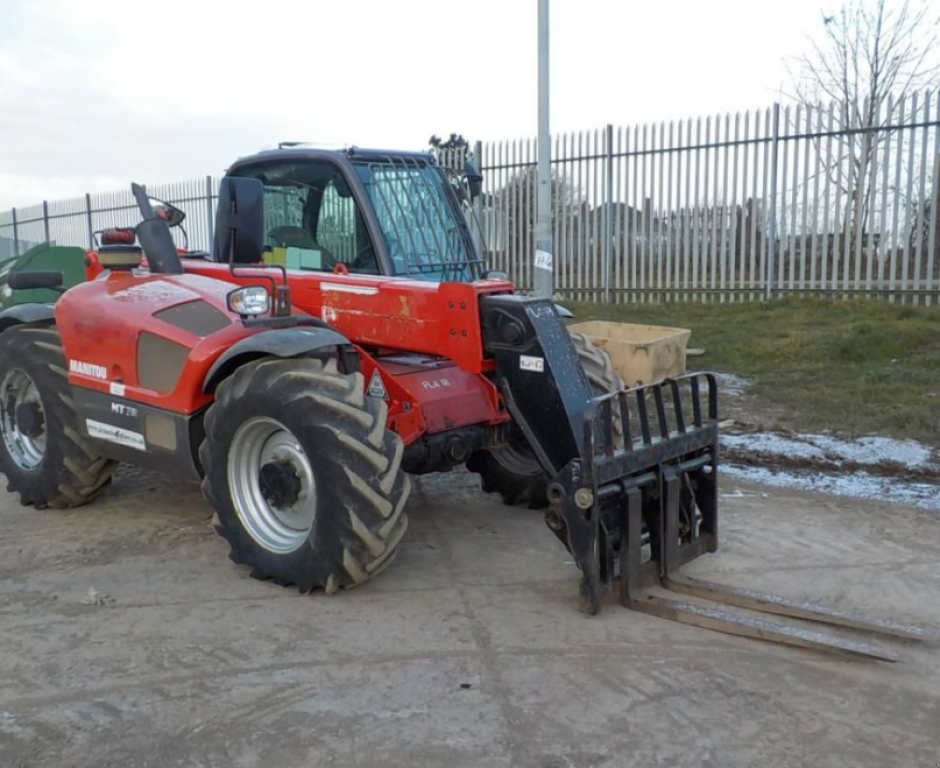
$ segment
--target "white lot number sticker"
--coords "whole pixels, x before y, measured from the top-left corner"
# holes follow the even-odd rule
[[[95,438],[122,445],[146,452],[146,443],[142,434],[90,419],[86,419],[86,427],[89,435]]]
[[[544,359],[541,357],[521,355],[520,358],[520,369],[523,370],[537,372],[544,372]]]
[[[543,250],[536,250],[535,257],[535,267],[542,270],[553,271],[553,257],[551,253]]]

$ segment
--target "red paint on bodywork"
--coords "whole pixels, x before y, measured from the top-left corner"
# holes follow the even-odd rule
[[[357,344],[436,355],[450,359],[467,372],[478,373],[492,370],[491,362],[483,357],[479,302],[481,295],[514,292],[512,283],[500,280],[483,280],[472,283],[433,283],[402,278],[364,275],[349,275],[293,270],[288,270],[292,304],[295,308],[324,320]],[[244,276],[232,277],[226,264],[184,259],[186,273],[205,275],[240,284],[258,283],[258,277]],[[272,270],[259,270],[256,275],[277,276]]]
[[[225,297],[231,288],[228,284],[196,275],[135,275],[131,273],[115,271],[96,280],[75,286],[64,294],[55,305],[56,318],[67,359],[102,367],[108,372],[105,380],[69,371],[69,383],[108,394],[111,383],[124,384],[126,398],[182,414],[190,414],[211,402],[213,396],[202,393],[203,381],[210,367],[221,354],[239,340],[259,331],[242,325],[237,316],[227,311]],[[141,386],[138,378],[137,355],[139,336],[144,330],[186,347],[190,352],[175,388],[170,392],[160,392]],[[230,318],[232,325],[203,338],[155,318],[154,314],[162,310],[195,300],[205,301]]]
[[[482,295],[514,292],[513,283],[500,280],[483,280],[472,283],[434,283],[403,278],[288,270],[292,305],[297,309],[322,319],[359,346],[366,388],[377,366],[388,394],[389,424],[408,445],[422,435],[475,424],[493,425],[509,420],[499,392],[489,376],[495,365],[484,356],[479,300]],[[409,352],[427,355],[447,364],[450,387],[427,388],[423,385],[435,377],[420,367],[405,371],[400,364],[386,362],[385,358],[393,352]],[[232,276],[226,264],[184,259],[185,271],[243,284],[258,282],[257,276]],[[272,275],[270,269],[256,274]]]
[[[508,420],[499,392],[488,375],[494,364],[483,356],[479,296],[514,291],[509,281],[484,280],[473,283],[432,283],[403,278],[311,272],[288,271],[293,309],[323,319],[358,346],[366,389],[378,368],[387,396],[390,426],[409,444],[423,435],[478,424],[492,425]],[[247,328],[227,309],[225,298],[233,284],[265,283],[278,272],[261,269],[234,277],[226,264],[183,258],[184,275],[153,275],[103,271],[93,250],[86,255],[86,283],[69,290],[57,303],[56,310],[67,358],[107,368],[107,380],[70,372],[70,383],[107,393],[112,382],[124,384],[126,398],[187,415],[209,405],[213,396],[201,392],[205,375],[218,357],[236,342],[265,328]],[[190,354],[173,392],[159,392],[140,386],[137,371],[137,344],[143,330],[190,348]],[[230,326],[203,339],[153,317],[160,311],[192,300],[204,300],[233,320]],[[428,359],[401,359],[401,352],[424,354]]]

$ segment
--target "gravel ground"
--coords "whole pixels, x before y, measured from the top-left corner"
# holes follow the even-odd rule
[[[227,560],[225,544],[211,532],[211,514],[196,488],[129,471],[92,507],[66,512],[24,510],[10,495],[0,494],[0,767],[55,767],[294,766],[566,768],[570,766],[840,766],[933,766],[940,763],[940,646],[895,645],[904,655],[900,664],[853,661],[731,637],[625,611],[612,602],[598,617],[586,618],[576,611],[576,571],[537,513],[509,508],[479,494],[472,477],[462,472],[419,480],[410,505],[412,525],[395,564],[374,583],[346,594],[306,596],[252,579]],[[723,552],[692,564],[693,574],[940,628],[940,517],[926,511],[724,480]]]

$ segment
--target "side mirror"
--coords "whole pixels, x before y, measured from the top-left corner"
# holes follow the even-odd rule
[[[132,190],[143,219],[157,218],[166,222],[169,227],[178,227],[186,217],[185,212],[175,206],[160,199],[148,196],[142,186],[132,183]]]
[[[186,213],[171,204],[159,200],[155,198],[151,198],[155,217],[165,220],[170,228],[180,226],[186,217]]]
[[[483,176],[473,161],[467,160],[465,163],[465,175],[471,200],[474,200],[482,194],[483,182]]]
[[[262,260],[264,232],[263,183],[256,178],[226,177],[221,180],[216,220],[214,244],[214,257],[216,261],[244,264],[256,263]]]
[[[136,238],[147,258],[151,272],[162,274],[179,274],[183,271],[167,221],[156,216],[151,201],[141,185],[132,182],[131,189],[144,220],[136,228]]]

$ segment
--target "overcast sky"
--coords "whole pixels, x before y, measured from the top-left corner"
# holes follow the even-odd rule
[[[153,183],[221,173],[235,158],[291,139],[325,144],[423,149],[432,133],[460,132],[472,140],[531,136],[536,130],[536,0],[275,0],[228,2],[197,0],[0,0],[0,208],[123,187],[132,180]],[[784,60],[804,49],[807,35],[819,29],[820,0],[552,0],[552,130],[583,129],[762,107],[772,103],[787,78]]]

